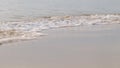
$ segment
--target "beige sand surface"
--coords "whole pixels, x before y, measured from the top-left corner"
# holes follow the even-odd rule
[[[42,32],[49,35],[45,36],[39,38],[35,40],[27,41],[15,42],[17,43],[4,44],[4,45],[0,47],[0,68],[120,68],[120,25],[111,26],[110,25],[106,26],[100,26],[82,27],[72,27],[56,29],[48,30]]]

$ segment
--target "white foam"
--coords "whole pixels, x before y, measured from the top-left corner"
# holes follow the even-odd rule
[[[97,15],[98,14],[94,15],[96,14],[92,15],[88,15],[72,16],[58,16],[46,17],[42,17],[27,21],[10,22],[1,22],[0,25],[0,30],[5,31],[14,30],[19,32],[17,33],[21,32],[25,33],[24,34],[18,37],[13,37],[15,36],[9,37],[8,38],[6,34],[6,39],[3,37],[1,37],[0,42],[7,40],[14,39],[30,39],[35,37],[39,35],[41,35],[40,32],[41,31],[45,29],[57,28],[62,27],[72,26],[87,25],[96,25],[111,24],[119,24],[120,22],[120,15],[118,14],[107,14],[103,15],[105,14]],[[23,36],[27,36],[28,37],[23,37]]]
[[[8,43],[16,41],[25,40],[33,39],[39,37],[39,36],[43,36],[45,34],[34,32],[28,32],[20,33],[22,32],[18,33],[14,32],[14,34],[12,35],[5,34],[7,35],[4,34],[0,39],[0,44]]]

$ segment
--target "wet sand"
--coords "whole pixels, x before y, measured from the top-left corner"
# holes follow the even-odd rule
[[[72,27],[56,29],[46,30],[42,32],[49,35],[45,36],[39,38],[35,40],[27,41],[22,41],[14,43],[6,44],[0,47],[0,68],[120,68],[120,25],[111,26],[107,25],[109,26],[101,26],[83,27]]]

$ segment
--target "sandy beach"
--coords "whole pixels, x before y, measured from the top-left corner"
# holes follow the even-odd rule
[[[0,0],[0,68],[120,68],[120,0]]]
[[[120,41],[120,29],[119,25],[112,25],[114,26],[109,25],[107,26],[100,26],[82,27],[71,27],[55,29],[47,30],[45,30],[42,32],[49,35],[44,36],[34,40],[24,41],[16,42],[2,45],[0,48],[0,68],[120,68]]]

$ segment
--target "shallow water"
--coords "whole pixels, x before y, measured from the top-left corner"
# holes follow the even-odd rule
[[[59,15],[68,15],[72,14],[73,15],[77,15],[81,13],[119,13],[120,11],[119,7],[120,5],[120,1],[118,0],[91,0],[93,1],[89,0],[0,0],[0,21],[10,21],[21,20],[31,18],[42,16]]]
[[[90,1],[84,0],[69,0],[71,1],[65,0],[67,1],[61,0],[0,0],[0,43],[7,40],[18,39],[30,39],[35,38],[42,35],[41,32],[42,30],[46,29],[66,27],[76,26],[93,25],[99,25],[114,24],[118,24],[120,23],[120,19],[119,10],[120,12],[119,5],[120,7],[119,2],[118,0],[111,1],[107,0],[99,0],[101,1],[95,0]]]

